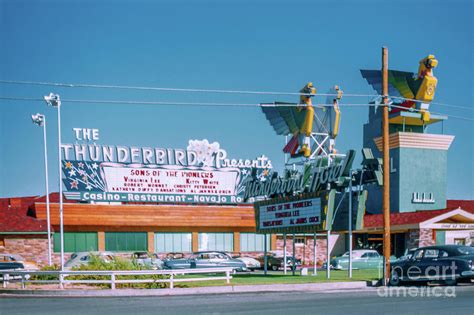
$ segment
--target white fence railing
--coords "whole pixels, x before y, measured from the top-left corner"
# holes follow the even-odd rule
[[[8,283],[13,281],[17,282],[21,282],[21,288],[25,289],[27,283],[57,283],[62,290],[66,284],[109,284],[112,289],[116,289],[116,284],[131,283],[169,283],[169,287],[173,289],[175,283],[180,282],[208,281],[215,280],[225,280],[227,284],[230,284],[231,275],[235,270],[230,267],[222,268],[183,269],[159,270],[127,270],[95,271],[39,271],[17,270],[0,270],[1,280],[5,289]],[[101,280],[79,279],[66,279],[70,276],[105,276],[111,278]],[[177,278],[177,276],[186,275],[190,274],[225,274],[222,276],[217,276],[182,278]],[[117,279],[117,276],[147,276],[151,278],[136,279]],[[50,280],[41,280],[33,279],[32,276],[54,276],[58,279]],[[150,277],[156,275],[169,276],[169,278],[155,279]]]

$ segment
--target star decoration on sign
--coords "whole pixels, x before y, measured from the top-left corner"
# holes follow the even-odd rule
[[[99,163],[84,161],[64,161],[63,166],[63,170],[65,177],[64,182],[69,189],[75,191],[104,191],[105,187],[105,184],[100,173],[99,172],[100,168]],[[93,164],[98,164],[96,169],[94,169]]]
[[[98,164],[97,163],[93,163],[92,166],[92,167],[95,171],[98,167]]]
[[[71,189],[78,189],[78,181],[76,180],[72,180],[70,184],[71,184]]]

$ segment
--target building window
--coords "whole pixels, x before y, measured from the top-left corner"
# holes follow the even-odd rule
[[[233,251],[234,248],[233,243],[233,233],[199,233],[199,240],[198,245],[199,251],[213,250],[220,251]]]
[[[98,251],[98,238],[97,233],[93,232],[64,232],[64,252],[79,252]],[[54,233],[54,252],[60,252],[60,233]]]
[[[147,233],[145,232],[105,232],[105,249],[108,251],[148,251]]]
[[[192,252],[192,233],[155,233],[155,252]]]
[[[264,251],[265,243],[265,235],[261,234],[251,233],[241,233],[240,236],[240,248],[241,252],[259,252]],[[270,250],[270,234],[266,234],[267,244],[267,250]]]

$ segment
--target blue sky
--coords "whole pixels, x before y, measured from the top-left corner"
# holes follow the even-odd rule
[[[435,72],[439,82],[435,101],[472,107],[473,95],[473,38],[472,1],[275,1],[164,1],[20,1],[0,0],[0,79],[214,89],[285,91],[295,92],[308,81],[312,81],[321,93],[337,83],[348,93],[374,93],[360,76],[359,68],[380,68],[382,45],[389,46],[389,66],[393,69],[417,71],[418,61],[429,53],[436,54],[439,64]],[[100,128],[100,144],[109,144],[185,148],[189,139],[206,139],[219,142],[231,157],[252,158],[264,154],[270,157],[277,170],[281,170],[283,163],[282,146],[285,139],[275,134],[259,108],[173,107],[169,106],[79,104],[64,102],[62,108],[63,143],[74,143],[72,127]],[[0,101],[0,196],[20,196],[40,194],[44,192],[42,131],[30,122],[30,115],[37,112],[45,113],[48,120],[51,190],[57,190],[56,112],[41,102]],[[111,99],[128,100],[251,103],[297,100],[290,96],[197,94],[20,86],[0,84],[0,96],[40,97],[51,92],[59,93],[63,99]],[[457,136],[449,152],[448,198],[474,199],[473,152],[473,122],[451,118],[445,123],[443,132]],[[341,131],[336,143],[340,152],[355,147],[359,155],[362,142],[362,126],[368,118],[367,108],[343,109]],[[473,118],[473,112],[432,105],[432,111]],[[366,103],[368,98],[347,98],[345,103]],[[430,130],[439,133],[440,125]]]

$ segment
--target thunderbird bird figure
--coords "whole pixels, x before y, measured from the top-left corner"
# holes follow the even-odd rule
[[[278,135],[292,135],[291,140],[284,146],[283,151],[293,157],[302,157],[309,158],[315,154],[319,154],[323,153],[328,154],[335,152],[334,145],[334,140],[338,133],[340,114],[338,102],[342,97],[342,90],[336,85],[330,92],[331,96],[328,100],[328,103],[321,106],[314,106],[312,103],[312,97],[316,95],[316,89],[310,81],[300,91],[300,101],[298,104],[277,102],[270,104],[262,104],[262,109],[270,123]],[[311,144],[313,138],[315,144]]]
[[[406,72],[394,70],[388,70],[389,94],[397,105],[408,110],[415,108],[421,112],[421,119],[425,122],[430,122],[429,104],[434,98],[437,83],[437,79],[433,74],[433,70],[439,64],[434,55],[429,55],[419,62],[419,66],[418,73]],[[361,74],[378,93],[382,95],[382,78],[379,70],[361,70]],[[405,109],[400,108],[392,108],[391,113],[396,113]],[[398,98],[401,102],[397,101]]]

